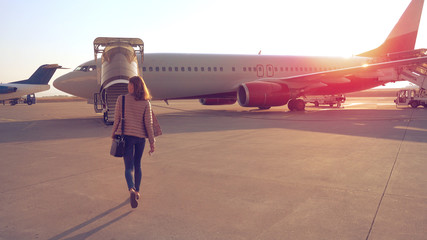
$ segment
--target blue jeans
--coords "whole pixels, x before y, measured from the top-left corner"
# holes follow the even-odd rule
[[[141,138],[133,136],[129,136],[125,135],[124,137],[125,141],[125,150],[123,158],[124,158],[125,170],[125,176],[128,187],[129,190],[133,188],[139,192],[141,181],[142,176],[141,161],[145,145],[145,138]],[[134,180],[132,174],[133,170],[135,170],[134,175]]]

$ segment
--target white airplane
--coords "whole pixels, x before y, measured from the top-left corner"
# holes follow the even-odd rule
[[[303,100],[298,98],[311,95],[336,95],[368,89],[390,82],[409,80],[415,78],[424,80],[427,73],[427,53],[426,49],[414,50],[423,6],[425,0],[413,0],[408,7],[385,41],[380,47],[351,58],[287,56],[241,55],[206,54],[182,54],[150,53],[144,54],[143,68],[143,76],[154,98],[159,100],[178,99],[200,99],[201,104],[210,105],[233,104],[238,100],[239,104],[244,107],[257,107],[261,109],[267,109],[273,106],[280,106],[288,104],[289,110],[304,110],[305,104]],[[56,79],[53,85],[60,90],[87,99],[89,103],[94,101],[94,94],[102,91],[103,86],[97,82],[97,69],[101,67],[100,61],[91,60],[80,65],[72,72],[66,74]]]
[[[25,95],[24,101],[29,105],[35,103],[35,98],[34,93],[45,91],[50,89],[49,82],[56,70],[62,67],[56,64],[46,64],[39,67],[32,75],[29,79],[2,84],[0,84],[0,100],[3,104],[7,101],[9,101],[11,105],[17,104],[20,99]]]

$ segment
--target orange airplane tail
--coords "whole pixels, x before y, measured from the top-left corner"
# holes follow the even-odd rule
[[[425,0],[412,0],[412,1],[407,8],[383,44],[377,48],[360,54],[357,56],[366,57],[379,57],[387,55],[389,53],[400,52],[414,50],[420,22],[424,1]]]

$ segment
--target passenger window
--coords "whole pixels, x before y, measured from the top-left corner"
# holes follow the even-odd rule
[[[156,72],[159,72],[160,68],[158,67],[156,67]]]
[[[234,72],[235,71],[235,67],[232,67],[232,71]]]
[[[204,71],[204,67],[201,67],[201,71],[203,72]]]
[[[215,67],[212,69],[216,72],[217,71],[217,67]]]
[[[149,67],[149,71],[152,72],[153,71],[153,67]]]
[[[179,68],[177,67],[175,67],[175,72],[178,72],[179,70]]]
[[[191,67],[188,67],[188,71],[191,71]]]
[[[243,67],[243,71],[246,72],[247,71],[246,67]]]
[[[143,71],[145,72],[146,71],[146,67],[143,67]]]
[[[185,67],[181,67],[181,71],[184,72],[185,72]]]
[[[194,67],[194,71],[198,72],[196,71],[198,71],[198,67]]]
[[[162,71],[166,71],[166,67],[162,67]]]
[[[172,67],[169,67],[168,70],[170,73],[172,71]]]
[[[223,67],[220,67],[220,71],[223,72]]]

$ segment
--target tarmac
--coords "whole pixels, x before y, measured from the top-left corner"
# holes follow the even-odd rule
[[[231,239],[427,239],[427,109],[395,108],[392,98],[348,98],[343,108],[317,107],[308,106],[306,112],[291,112],[285,107],[278,107],[265,111],[232,105],[222,106],[203,106],[194,100],[162,102],[153,102],[155,112],[165,134],[157,138],[156,153],[149,157],[147,147],[143,157],[142,198],[137,209],[131,209],[124,174],[123,159],[109,156],[111,126],[105,126],[101,115],[94,113],[93,106],[82,102],[66,102],[38,103],[34,105],[0,106],[0,239]]]

